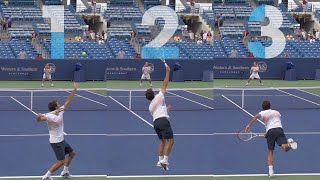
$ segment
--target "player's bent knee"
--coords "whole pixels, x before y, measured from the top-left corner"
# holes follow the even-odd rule
[[[65,162],[65,160],[58,160],[57,164],[60,166],[62,166]]]
[[[169,142],[172,146],[174,143],[174,139],[172,138],[173,139],[169,139]]]
[[[74,157],[78,154],[74,151],[73,151],[68,155],[73,158]]]

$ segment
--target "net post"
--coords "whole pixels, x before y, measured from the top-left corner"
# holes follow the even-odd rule
[[[31,102],[30,106],[30,109],[33,110],[33,91],[31,89],[31,99],[30,104]]]
[[[242,100],[241,103],[242,101],[241,108],[245,109],[244,108],[244,96],[245,92],[244,94],[244,89],[242,89],[242,93],[241,98],[242,96]]]
[[[131,111],[132,98],[132,91],[130,89],[129,94],[129,108]]]

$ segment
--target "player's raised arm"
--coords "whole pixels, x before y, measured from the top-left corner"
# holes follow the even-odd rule
[[[66,101],[64,105],[64,109],[66,109],[68,107],[72,100],[78,88],[78,84],[76,83],[74,83],[73,90]]]
[[[246,127],[245,131],[250,131],[250,126],[258,119],[262,117],[260,116],[262,115],[259,114],[255,115]]]
[[[170,74],[170,67],[168,66],[166,66],[166,75],[164,80],[163,83],[161,91],[164,95],[165,93],[169,82]]]

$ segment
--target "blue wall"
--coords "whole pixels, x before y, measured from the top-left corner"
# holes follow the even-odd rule
[[[53,75],[53,80],[72,80],[76,62],[81,62],[84,68],[87,80],[104,80],[105,69],[108,68],[108,79],[125,79],[136,80],[141,78],[141,69],[145,61],[153,63],[155,67],[155,71],[151,76],[153,80],[161,80],[164,78],[165,70],[163,63],[159,60],[52,60],[48,61],[26,60],[0,60],[0,80],[39,80],[42,78],[43,68],[46,63],[53,63],[56,67],[56,71]],[[167,62],[173,69],[173,65],[176,61],[180,63],[184,72],[184,76],[185,80],[202,80],[202,72],[205,70],[213,70],[215,78],[242,78],[247,79],[249,76],[249,70],[253,62],[258,62],[261,67],[265,71],[260,73],[260,76],[264,79],[283,79],[286,66],[287,59],[272,59],[268,60],[262,59],[216,59],[212,60],[167,60]],[[312,59],[291,59],[290,61],[294,63],[298,79],[314,79],[316,69],[320,69],[320,60],[311,58]]]

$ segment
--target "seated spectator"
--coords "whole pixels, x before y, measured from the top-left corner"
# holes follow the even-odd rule
[[[248,56],[246,57],[249,58],[255,58],[255,55],[254,57],[253,53],[250,52]]]
[[[207,41],[207,32],[205,30],[202,35],[202,39],[204,43],[205,42]]]
[[[315,43],[316,40],[315,39],[313,36],[310,36],[310,43]]]
[[[75,37],[75,41],[77,42],[81,42],[81,36],[79,35]]]
[[[36,54],[38,55],[34,58],[37,60],[43,60],[44,59],[41,54]]]
[[[38,35],[36,31],[33,31],[32,34],[32,44],[34,45],[36,42],[37,35]]]
[[[100,45],[105,43],[104,39],[100,38],[100,40],[98,42]]]
[[[194,41],[195,39],[195,35],[192,30],[189,30],[189,37],[191,41]]]
[[[130,40],[130,44],[133,45],[135,41],[136,36],[136,32],[132,30],[130,34],[131,39]]]
[[[202,39],[198,39],[197,44],[200,45],[203,43]]]
[[[9,1],[8,0],[4,0],[3,2],[5,6],[8,6],[9,5]]]
[[[316,38],[316,40],[320,40],[320,33],[318,29],[315,34]]]
[[[73,59],[78,59],[78,54],[74,53],[73,55]]]
[[[176,42],[180,42],[181,40],[180,36],[177,34],[178,35],[174,36],[174,41]]]
[[[126,54],[125,53],[123,49],[121,48],[117,55],[117,59],[125,59]]]
[[[285,52],[284,54],[284,58],[289,58],[289,56],[288,52]]]
[[[182,31],[182,35],[184,39],[187,39],[188,35],[188,31],[187,28],[184,28]]]
[[[23,49],[22,48],[19,54],[19,59],[26,59],[26,57],[27,55],[25,50]]]
[[[96,35],[92,29],[90,32],[90,36],[93,41],[95,41]]]
[[[230,58],[234,58],[238,57],[238,53],[235,47],[233,47],[231,51],[229,56]]]
[[[139,59],[143,59],[142,58],[140,53],[136,53],[138,54],[133,58],[137,60]]]
[[[207,43],[211,43],[213,39],[213,37],[211,31],[208,31],[206,39]]]
[[[287,35],[287,40],[292,41],[290,40],[294,40],[294,37],[290,34]]]

